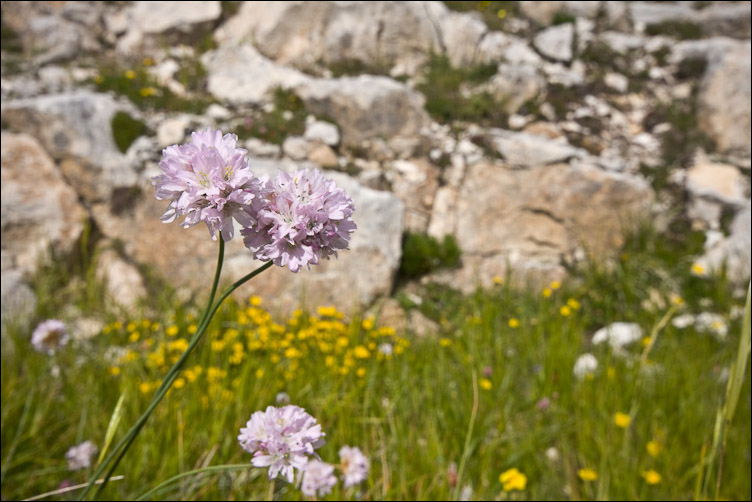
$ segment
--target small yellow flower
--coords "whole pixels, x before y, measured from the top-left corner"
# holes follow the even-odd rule
[[[131,80],[135,79],[136,75],[136,74],[133,70],[129,70],[125,72],[124,75],[126,78]]]
[[[374,322],[373,318],[367,318],[362,321],[362,328],[367,331],[370,331],[374,326]]]
[[[515,318],[511,318],[508,322],[509,327],[511,328],[515,328],[519,327],[520,323],[520,321],[519,320]]]
[[[617,412],[614,416],[614,422],[616,426],[622,428],[628,428],[631,422],[631,418],[629,414],[626,414],[621,412]]]
[[[181,377],[177,378],[173,383],[174,388],[179,389],[184,387],[186,383],[186,382],[185,378]]]
[[[254,295],[250,297],[249,302],[251,306],[257,307],[261,305],[262,304],[262,300],[259,296],[255,295]]]
[[[487,390],[491,390],[493,386],[491,381],[490,380],[485,378],[481,378],[479,381],[479,385],[482,389]]]
[[[614,367],[610,366],[607,369],[607,376],[609,380],[613,380],[615,378],[616,374],[616,370]]]
[[[117,366],[111,366],[109,369],[110,374],[113,376],[118,376],[121,372],[121,368]]]
[[[493,278],[493,283],[497,285],[501,285],[504,283],[504,279],[500,276],[499,275],[495,275]]]
[[[672,293],[669,298],[671,304],[678,307],[681,307],[685,305],[685,302],[683,298],[679,295],[675,293]]]
[[[145,57],[142,61],[143,66],[152,66],[154,63],[154,61],[149,57]]]
[[[700,276],[704,276],[706,272],[704,267],[700,264],[698,263],[694,263],[691,267],[691,272],[693,275]]]
[[[545,298],[549,298],[552,294],[553,293],[552,289],[548,288],[545,288],[542,293],[543,297]]]
[[[197,330],[197,326],[194,324],[192,324],[188,326],[187,330],[189,333],[190,334],[195,334]]]
[[[504,9],[499,9],[497,13],[497,17],[500,19],[504,19],[507,15],[507,11]]]
[[[261,379],[264,375],[264,370],[261,368],[260,368],[256,370],[255,375],[257,379]]]
[[[564,317],[566,317],[570,315],[571,313],[571,309],[569,306],[565,305],[560,308],[560,314]]]
[[[651,470],[641,472],[641,475],[649,485],[654,485],[660,483],[662,479],[661,475],[653,469],[649,469]]]
[[[596,472],[588,467],[583,469],[579,469],[577,473],[579,478],[584,481],[588,482],[597,480],[598,476]]]
[[[661,450],[661,444],[654,440],[650,440],[646,445],[646,449],[648,453],[651,457],[656,458],[659,454]]]
[[[165,333],[169,336],[176,336],[179,332],[179,328],[175,325],[171,325],[166,329]]]
[[[448,347],[452,344],[452,340],[448,338],[442,338],[439,340],[439,344],[443,347]]]
[[[366,369],[362,367],[361,367],[357,369],[356,374],[358,377],[363,378],[366,374]]]
[[[139,388],[140,392],[145,394],[150,392],[152,388],[150,383],[146,382],[142,382],[139,386]]]
[[[549,286],[552,290],[556,290],[560,289],[561,285],[561,282],[559,281],[552,281]]]
[[[362,345],[358,345],[354,350],[354,354],[356,358],[363,359],[370,357],[370,352],[366,347]]]
[[[332,306],[321,306],[316,310],[318,310],[318,314],[322,317],[335,317],[337,313],[336,307]]]
[[[499,476],[499,480],[503,485],[503,490],[506,492],[514,490],[519,490],[521,491],[525,489],[527,481],[527,477],[516,468],[512,468],[505,471]]]
[[[137,326],[135,322],[129,322],[126,328],[128,332],[132,332],[136,330],[137,328]]]
[[[567,305],[573,310],[579,310],[581,306],[580,302],[573,298],[571,298],[567,300]]]
[[[133,343],[137,342],[140,338],[140,333],[137,331],[132,332],[129,337],[129,342]]]
[[[642,338],[641,343],[643,347],[645,347],[649,346],[652,340],[653,339],[649,336],[646,336]]]

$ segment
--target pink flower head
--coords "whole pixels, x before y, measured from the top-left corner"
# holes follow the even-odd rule
[[[344,484],[346,488],[358,484],[366,479],[370,464],[368,458],[363,454],[359,448],[355,447],[344,446],[339,450],[339,454],[341,463],[341,467],[344,477]]]
[[[308,497],[324,496],[329,493],[336,483],[337,479],[334,474],[334,466],[318,460],[312,460],[307,465],[303,474],[301,486],[301,490],[304,495]]]
[[[292,405],[288,405],[281,408],[270,406],[263,412],[259,411],[252,414],[245,427],[240,429],[239,441],[242,448],[253,455],[252,464],[257,467],[269,467],[269,479],[275,479],[281,472],[291,484],[294,479],[294,468],[303,471],[308,463],[308,456],[314,454],[314,450],[324,444],[324,434],[316,420],[302,408]]]
[[[181,225],[186,228],[193,226],[203,220],[208,226],[212,239],[216,240],[216,231],[220,232],[225,241],[231,240],[234,234],[233,217],[243,226],[252,226],[256,221],[250,210],[250,205],[260,187],[260,181],[253,176],[246,158],[247,150],[237,147],[237,136],[233,134],[222,135],[221,131],[209,129],[191,134],[191,143],[170,146],[164,149],[162,158],[159,164],[163,174],[152,178],[158,200],[171,200],[161,220],[166,223],[172,222],[179,216],[185,217]]]
[[[70,338],[69,334],[64,323],[59,320],[53,319],[44,321],[37,326],[32,334],[31,341],[32,346],[39,352],[45,352],[49,355],[53,355],[55,351],[66,345]]]
[[[66,457],[69,469],[73,471],[90,468],[92,457],[96,454],[98,450],[95,444],[92,441],[88,440],[80,444],[72,447],[66,452]]]
[[[242,230],[245,245],[254,253],[254,257],[261,260],[272,260],[277,266],[288,267],[293,273],[305,266],[318,263],[320,258],[328,258],[339,250],[348,249],[349,236],[357,228],[352,219],[354,208],[352,199],[331,180],[324,177],[319,170],[306,170],[290,173],[280,172],[274,181],[268,181],[262,186],[261,197],[255,198],[252,204],[257,216],[257,223]]]

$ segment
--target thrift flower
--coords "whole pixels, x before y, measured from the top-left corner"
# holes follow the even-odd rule
[[[68,463],[68,468],[73,471],[90,468],[91,466],[91,458],[98,452],[97,448],[92,441],[88,440],[80,444],[72,447],[67,451],[66,456]]]
[[[622,428],[626,428],[630,425],[631,419],[630,415],[621,412],[617,412],[614,416],[614,422],[618,427]]]
[[[593,470],[588,468],[579,469],[577,473],[579,478],[584,481],[595,481],[598,477],[597,473]]]
[[[256,197],[262,182],[253,176],[246,158],[247,150],[237,147],[237,136],[233,134],[222,135],[221,131],[208,129],[204,131],[191,133],[191,142],[183,145],[173,145],[165,148],[159,165],[163,174],[152,178],[157,200],[171,200],[161,220],[166,223],[172,222],[179,216],[185,217],[181,224],[185,229],[204,221],[208,226],[212,239],[216,240],[216,232],[220,232],[225,241],[231,240],[234,234],[233,218],[246,228],[257,223],[249,205]]]
[[[607,341],[617,355],[623,352],[624,347],[642,338],[643,332],[640,326],[635,323],[615,322],[596,331],[592,339],[592,344],[597,345]]]
[[[587,353],[580,356],[575,363],[573,370],[574,375],[579,379],[585,378],[589,374],[593,374],[597,370],[598,366],[598,361],[591,353]]]
[[[294,469],[304,470],[308,461],[308,456],[314,454],[314,450],[324,444],[324,434],[316,420],[303,409],[292,404],[281,408],[270,406],[263,412],[259,411],[252,414],[245,427],[240,429],[239,441],[242,448],[253,455],[252,464],[257,467],[269,467],[269,479],[275,479],[281,472],[291,484],[294,479]]]
[[[352,199],[332,181],[326,178],[317,170],[300,170],[293,173],[280,172],[276,179],[263,184],[261,196],[253,201],[253,213],[258,217],[242,230],[245,245],[252,251],[256,259],[274,262],[277,266],[286,267],[296,274],[303,266],[316,265],[322,257],[327,259],[332,255],[337,256],[337,251],[347,249],[351,234],[357,228],[351,217],[355,209]]]
[[[45,352],[49,355],[53,355],[56,351],[68,343],[70,336],[64,323],[59,320],[54,319],[47,320],[39,324],[32,333],[31,343],[35,350],[41,352]]]
[[[503,485],[503,490],[506,492],[514,490],[524,490],[527,482],[527,477],[516,468],[512,468],[504,472],[499,476],[499,480]]]
[[[324,496],[329,493],[336,483],[337,479],[334,475],[334,466],[317,460],[311,460],[307,465],[303,474],[301,489],[302,493],[308,497]]]
[[[649,485],[654,485],[660,483],[662,479],[661,475],[653,469],[649,469],[651,470],[641,472],[641,475]]]
[[[347,488],[355,485],[365,480],[367,476],[370,464],[369,460],[363,454],[359,448],[355,447],[344,446],[339,450],[340,462],[341,467],[344,477],[344,486]]]

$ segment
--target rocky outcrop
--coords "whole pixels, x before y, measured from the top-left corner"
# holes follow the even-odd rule
[[[83,91],[72,93],[54,95],[4,102],[2,106],[2,119],[14,130],[34,136],[51,156],[62,163],[61,168],[68,181],[78,194],[88,201],[107,201],[115,188],[133,186],[137,179],[137,171],[117,148],[113,137],[112,120],[119,107],[110,96]]]
[[[305,82],[295,88],[296,92],[301,98],[310,112],[319,115],[328,115],[336,121],[342,132],[342,142],[347,145],[359,147],[364,140],[397,136],[413,136],[419,133],[421,128],[428,123],[428,117],[423,108],[424,99],[421,95],[402,84],[386,77],[363,75],[356,77],[345,77],[337,79],[316,79]]]

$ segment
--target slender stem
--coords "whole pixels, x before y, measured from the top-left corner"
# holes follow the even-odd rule
[[[274,498],[275,484],[276,478],[270,480],[266,500],[269,502],[273,502]]]
[[[119,461],[128,449],[150,415],[164,396],[174,380],[174,376],[178,373],[185,360],[203,335],[207,321],[209,311],[215,296],[221,273],[224,257],[224,240],[220,235],[217,265],[209,300],[200,321],[199,326],[188,347],[181,357],[168,372],[149,406],[134,425],[99,466],[91,478],[87,487],[80,496],[78,500],[83,500],[93,487],[95,482],[115,456],[119,454],[117,460],[104,478],[97,492],[97,497],[105,487]]]
[[[185,360],[203,335],[210,321],[225,299],[239,287],[252,278],[269,268],[274,264],[270,261],[261,266],[237,281],[225,290],[209,311],[208,316],[204,316],[201,324],[186,350],[170,371],[149,408],[142,416],[132,430],[134,431],[125,446],[123,450],[115,461],[105,477],[105,483],[100,486],[95,495],[95,499],[97,499],[106,485],[106,481],[112,474],[150,415],[167,392],[178,375],[179,370]]]

